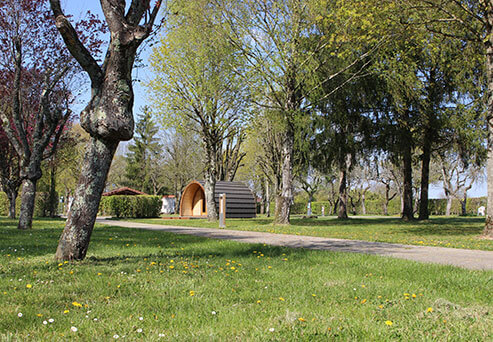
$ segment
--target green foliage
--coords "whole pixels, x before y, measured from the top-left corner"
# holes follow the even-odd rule
[[[47,217],[50,206],[49,203],[49,193],[45,192],[37,192],[36,195],[35,200],[34,217]],[[9,206],[9,200],[4,192],[0,192],[0,216],[8,216]],[[19,215],[21,202],[20,193],[16,201],[16,215]],[[58,192],[55,197],[58,202]]]
[[[126,157],[126,185],[140,190],[146,193],[156,194],[159,190],[157,185],[160,172],[158,167],[157,159],[162,152],[162,148],[156,135],[160,130],[154,121],[149,107],[142,108],[143,113],[139,115],[139,119],[136,126],[136,133],[133,140],[133,143],[129,145],[129,152]]]
[[[139,218],[158,217],[159,215],[162,204],[160,196],[136,196],[118,195],[116,196],[108,196],[102,197],[100,205],[100,213],[103,215],[107,215],[120,218]]]

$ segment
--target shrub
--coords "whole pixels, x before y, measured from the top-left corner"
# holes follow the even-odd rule
[[[99,210],[102,215],[112,216],[120,218],[138,218],[157,217],[159,216],[162,204],[160,196],[151,196],[145,195],[139,196],[117,195],[115,196],[108,196],[102,197]]]

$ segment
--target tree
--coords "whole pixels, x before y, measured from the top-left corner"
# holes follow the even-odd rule
[[[132,109],[133,103],[132,70],[138,48],[151,32],[161,4],[161,0],[157,1],[151,11],[150,0],[133,0],[127,8],[125,1],[101,0],[101,5],[110,34],[110,40],[104,61],[101,67],[89,51],[62,10],[60,0],[50,0],[51,8],[56,20],[56,27],[62,36],[67,48],[83,69],[88,74],[91,81],[91,100],[81,114],[81,125],[91,136],[82,166],[73,204],[60,239],[55,258],[59,260],[83,260],[86,255],[104,187],[113,156],[120,141],[131,139],[133,134],[133,118]]]
[[[493,0],[470,1],[462,0],[447,1],[443,0],[421,0],[416,2],[412,1],[403,1],[407,6],[418,13],[421,18],[420,22],[430,31],[448,39],[456,39],[463,45],[461,51],[476,51],[476,58],[483,59],[485,67],[483,73],[486,77],[487,89],[484,94],[486,98],[487,105],[486,130],[488,134],[487,143],[488,154],[487,165],[487,174],[488,196],[487,213],[483,235],[487,237],[493,237]]]
[[[0,184],[2,189],[5,193],[9,201],[9,218],[14,219],[16,218],[16,201],[18,194],[19,188],[22,182],[20,175],[20,168],[18,155],[0,125],[0,153],[3,157],[3,161],[0,164]]]
[[[238,74],[243,68],[244,61],[235,48],[218,34],[219,28],[228,30],[228,26],[221,18],[214,3],[208,0],[192,1],[175,0],[170,2],[170,12],[175,13],[170,18],[169,24],[159,46],[154,49],[151,59],[151,67],[157,75],[149,84],[153,100],[167,124],[177,128],[193,130],[201,137],[205,154],[205,182],[204,186],[208,221],[214,221],[218,219],[215,201],[215,185],[217,179],[229,177],[227,173],[231,171],[233,177],[241,157],[239,149],[242,138],[241,127],[248,112],[247,98],[249,94],[247,87]],[[234,149],[232,143],[239,147]]]
[[[138,189],[145,193],[150,193],[157,195],[159,190],[154,177],[154,170],[157,166],[159,157],[162,151],[162,147],[157,136],[159,129],[154,121],[149,107],[146,106],[141,109],[143,113],[138,115],[138,120],[133,141],[128,147],[129,151],[126,156],[126,183],[130,186]]]
[[[184,132],[173,130],[169,130],[166,136],[164,146],[164,154],[162,164],[161,172],[163,176],[163,185],[172,191],[176,198],[176,204],[180,203],[180,199],[182,191],[189,182],[203,176],[204,170],[204,164],[203,160],[204,154],[203,148],[199,138],[196,133],[192,131],[188,132]]]
[[[69,79],[68,71],[74,69],[74,64],[69,55],[60,49],[61,41],[56,33],[47,5],[47,1],[9,0],[1,3],[0,38],[3,44],[0,50],[3,75],[1,86],[3,91],[12,102],[8,107],[4,102],[4,109],[0,113],[4,131],[20,159],[20,177],[22,181],[21,205],[18,229],[31,229],[37,182],[42,176],[41,166],[42,160],[53,154],[63,133],[65,124],[71,114],[69,106],[72,95],[68,85]]]

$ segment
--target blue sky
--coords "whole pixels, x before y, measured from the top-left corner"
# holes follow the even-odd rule
[[[82,18],[88,10],[97,15],[103,20],[104,16],[101,9],[99,0],[62,0],[62,5],[67,15],[69,14],[73,16],[74,20]],[[135,100],[134,105],[134,115],[139,113],[139,108],[146,104],[146,91],[141,83],[149,80],[152,76],[148,68],[145,67],[134,70],[134,78],[140,80],[141,82],[135,82],[134,87]],[[468,197],[475,197],[486,196],[486,182],[476,183],[476,184],[468,193]],[[444,193],[440,184],[435,185],[430,185],[430,198],[440,198],[444,197]],[[148,47],[145,47],[140,53],[145,65],[152,50]],[[89,99],[89,93],[87,96],[83,97],[75,109],[78,111],[82,110]]]

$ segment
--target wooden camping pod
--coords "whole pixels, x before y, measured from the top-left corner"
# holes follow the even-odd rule
[[[216,209],[219,210],[219,195],[225,193],[226,195],[226,218],[251,218],[256,216],[256,207],[255,198],[249,188],[244,184],[240,182],[230,182],[220,181],[216,182],[215,193],[215,199]],[[193,181],[187,185],[183,191],[180,202],[180,216],[189,217],[207,217],[207,207],[205,199],[204,185],[205,181]]]

